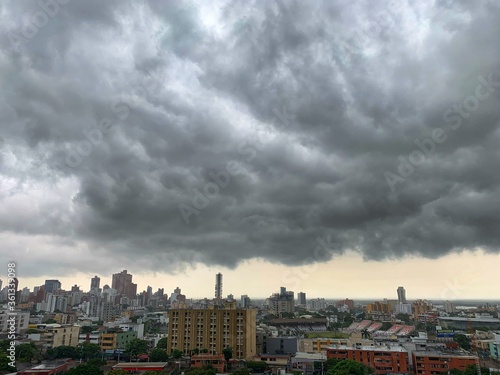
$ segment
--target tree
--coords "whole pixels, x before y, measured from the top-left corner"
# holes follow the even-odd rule
[[[166,351],[167,345],[167,339],[168,338],[164,337],[162,338],[158,341],[158,342],[156,346],[156,348],[163,349],[165,349]]]
[[[93,331],[93,327],[91,326],[83,326],[82,328],[81,326],[80,332],[81,334],[85,334],[90,333]]]
[[[177,349],[173,349],[171,353],[172,358],[177,359],[181,358],[183,356],[183,352]]]
[[[360,332],[362,333],[362,338],[370,338],[371,336],[370,332],[366,329],[364,329]]]
[[[455,334],[454,339],[454,341],[458,343],[462,349],[466,350],[470,350],[471,346],[471,339],[466,336],[462,334]]]
[[[361,363],[355,361],[349,360],[342,360],[337,363],[330,369],[327,371],[327,375],[368,375],[372,373],[373,369]]]
[[[392,323],[388,322],[383,322],[381,327],[380,330],[385,331],[392,327]]]
[[[217,375],[217,371],[212,365],[208,364],[201,367],[192,367],[185,372],[186,375]]]
[[[31,343],[27,343],[19,344],[15,347],[16,357],[19,362],[31,362],[39,353],[34,343],[32,341]]]
[[[104,375],[103,371],[99,368],[95,366],[86,363],[78,366],[69,370],[66,374],[69,375]]]
[[[87,361],[90,359],[96,358],[99,354],[101,349],[99,345],[87,342],[84,342],[79,344],[76,348],[78,352],[78,358],[82,358],[83,360]]]
[[[250,374],[249,370],[245,368],[241,368],[231,372],[232,375],[250,375]]]
[[[230,360],[233,356],[232,348],[230,347],[223,349],[222,352],[226,361],[227,367],[229,370],[231,366]]]
[[[229,347],[222,350],[222,354],[223,354],[226,361],[227,362],[231,359],[233,355],[232,349],[233,348]]]
[[[409,325],[410,323],[410,315],[404,313],[400,313],[396,315],[396,319],[398,319],[402,321],[406,324]]]
[[[253,371],[254,372],[265,372],[263,371],[267,368],[267,364],[263,361],[247,361],[247,368]]]
[[[166,350],[167,349],[154,348],[156,349],[151,350],[150,355],[150,361],[153,362],[165,362],[168,360],[168,356]]]
[[[138,355],[143,354],[148,352],[148,345],[147,341],[139,339],[133,339],[127,344],[125,349],[125,353],[131,356],[133,355],[137,356]]]
[[[111,370],[111,371],[106,374],[108,375],[129,375],[129,372],[121,369],[117,369],[115,370]]]
[[[12,362],[7,356],[3,350],[1,353],[0,351],[0,373],[11,373],[16,371],[16,367],[10,366],[10,362],[11,364]]]

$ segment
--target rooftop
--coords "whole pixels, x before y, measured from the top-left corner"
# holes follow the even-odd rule
[[[404,347],[397,345],[393,345],[387,346],[383,345],[373,346],[367,346],[355,347],[343,345],[333,345],[326,348],[329,349],[354,350],[376,351],[393,352],[407,352],[407,351]]]

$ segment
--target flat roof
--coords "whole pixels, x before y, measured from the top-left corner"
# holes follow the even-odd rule
[[[437,319],[441,320],[458,321],[465,322],[469,321],[474,322],[487,322],[496,323],[500,324],[500,320],[496,318],[474,318],[454,317],[440,317]]]
[[[114,369],[122,369],[133,368],[150,369],[161,368],[161,369],[165,368],[168,364],[168,362],[122,362],[117,364],[112,367]]]
[[[476,357],[475,356],[468,352],[461,350],[432,349],[433,350],[419,350],[413,351],[414,356],[422,355],[426,356],[445,357],[462,357],[474,359]]]
[[[362,346],[358,348],[350,346],[343,345],[340,345],[336,346],[330,346],[326,348],[329,349],[351,350],[379,351],[392,352],[407,352],[406,348],[403,347],[398,345],[394,345],[388,346],[390,347],[379,345],[381,346]]]

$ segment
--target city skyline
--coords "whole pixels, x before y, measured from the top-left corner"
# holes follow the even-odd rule
[[[180,287],[188,298],[213,298],[215,285],[214,276],[219,272],[223,274],[225,284],[223,298],[232,293],[237,298],[246,293],[250,298],[266,298],[283,286],[295,292],[306,292],[308,299],[317,297],[334,298],[380,299],[382,298],[397,299],[397,287],[404,285],[407,300],[426,298],[436,300],[500,300],[499,296],[494,294],[491,288],[483,288],[484,284],[496,282],[493,278],[488,279],[489,275],[494,276],[495,260],[486,258],[484,264],[470,264],[468,256],[464,256],[454,265],[465,272],[458,276],[451,270],[441,270],[440,265],[428,260],[420,265],[421,271],[424,275],[430,272],[440,272],[443,277],[438,284],[433,280],[424,284],[419,276],[405,274],[415,270],[415,260],[395,261],[389,264],[387,269],[379,270],[380,274],[377,280],[373,281],[369,273],[373,265],[368,263],[357,263],[360,259],[352,258],[349,263],[338,265],[343,273],[339,273],[337,281],[334,276],[328,275],[332,265],[327,264],[309,267],[290,268],[282,265],[277,274],[268,273],[277,269],[275,265],[261,262],[249,262],[241,269],[232,270],[221,268],[201,267],[186,275],[159,275],[155,277],[136,273],[129,268],[138,292],[146,289],[148,285],[152,286],[154,291],[158,288],[164,288],[169,293],[176,287]],[[83,275],[76,277],[54,277],[62,282],[62,288],[68,290],[76,283],[85,291],[89,288],[91,278],[96,274],[89,274],[88,278]],[[99,276],[101,289],[106,284],[111,287],[112,274],[120,272],[119,267]],[[43,285],[46,279],[32,279],[27,283],[20,277],[20,287]],[[368,282],[377,283],[378,294],[364,292],[365,286]],[[328,278],[336,281],[331,288],[327,284],[318,290],[314,285]],[[349,277],[353,278],[362,277],[357,286],[352,287],[353,282],[348,282]],[[470,276],[475,279],[475,283],[466,282]],[[257,272],[261,272],[258,279],[251,279]],[[249,278],[253,281],[252,286],[248,285]],[[490,269],[490,273],[483,271]],[[453,257],[454,262],[458,257]],[[342,289],[342,293],[336,291]]]
[[[0,249],[2,263],[15,262],[20,285],[41,285],[45,279],[60,279],[68,290],[72,281],[88,288],[91,276],[99,275],[102,284],[112,285],[111,274],[128,270],[141,291],[149,285],[171,289],[179,285],[189,297],[214,297],[214,273],[224,273],[224,294],[264,297],[281,286],[311,297],[394,297],[397,286],[404,285],[408,298],[500,298],[497,277],[500,264],[500,180],[497,172],[500,161],[500,49],[496,48],[500,31],[500,1],[462,2],[425,0],[384,2],[360,1],[268,2],[257,3],[221,1],[146,2],[88,0],[85,5],[75,2],[0,2],[0,15],[10,22],[0,22],[0,65],[2,88],[0,110]],[[135,287],[125,281],[127,293],[132,296]]]

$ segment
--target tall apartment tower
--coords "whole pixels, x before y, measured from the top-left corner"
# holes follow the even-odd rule
[[[405,303],[407,302],[406,297],[406,293],[404,287],[400,286],[397,290],[398,299],[398,303]]]
[[[300,305],[306,305],[307,303],[306,297],[306,293],[302,292],[299,292],[297,296],[298,297],[297,304]]]
[[[112,288],[115,289],[118,294],[124,295],[131,299],[136,298],[137,294],[137,284],[132,283],[132,275],[127,273],[127,270],[123,270],[121,273],[113,274],[112,279]]]
[[[45,280],[44,288],[46,293],[53,293],[56,291],[61,289],[61,284],[59,280]]]
[[[196,348],[201,350],[206,348],[211,355],[223,354],[223,349],[232,348],[233,358],[251,360],[256,354],[256,309],[168,309],[169,321],[168,325],[167,354],[176,348],[187,355]]]
[[[93,276],[95,277],[91,278],[90,291],[99,290],[100,284],[100,278],[97,276]]]
[[[218,299],[222,299],[222,275],[223,274],[220,273],[216,274],[215,293],[215,298]]]

